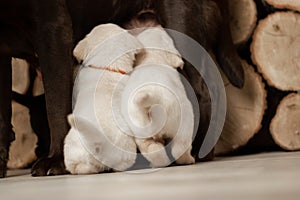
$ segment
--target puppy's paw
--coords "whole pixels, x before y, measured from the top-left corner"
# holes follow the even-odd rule
[[[101,172],[108,171],[109,169],[105,166],[100,167],[102,166],[97,167],[89,164],[84,163],[80,163],[74,164],[74,163],[69,166],[67,166],[67,170],[70,171],[71,174],[78,175],[91,174],[95,174]]]
[[[66,171],[63,158],[63,156],[58,156],[56,157],[44,157],[35,162],[35,163],[32,167],[32,168],[31,172],[32,176],[46,176],[61,175],[69,173]]]
[[[125,171],[129,169],[129,168],[133,166],[136,160],[136,154],[126,153],[129,155],[124,155],[123,157],[118,164],[114,167],[113,171]]]
[[[194,157],[190,155],[191,154],[187,152],[185,153],[176,160],[176,163],[180,165],[184,165],[193,164],[195,163],[195,161]]]
[[[149,145],[148,152],[148,153],[144,155],[146,158],[150,163],[151,167],[165,167],[169,165],[171,163],[169,158],[163,145],[158,143],[156,143]]]
[[[171,164],[170,159],[168,157],[162,156],[156,156],[155,158],[151,159],[150,164],[151,167],[156,168],[162,167],[166,167]]]

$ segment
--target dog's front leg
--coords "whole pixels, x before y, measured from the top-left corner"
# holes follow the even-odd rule
[[[67,121],[67,114],[71,113],[72,74],[72,55],[71,51],[72,45],[72,35],[71,20],[64,1],[62,0],[57,0],[53,1],[50,1],[39,3],[35,9],[35,14],[37,21],[37,40],[35,46],[39,58],[43,79],[46,98],[46,105],[49,124],[51,137],[50,149],[49,156],[39,159],[34,165],[32,169],[32,175],[34,176],[57,175],[66,173],[63,156],[63,150],[64,140],[69,128]]]
[[[5,177],[6,173],[6,169],[8,158],[8,153],[10,144],[14,139],[14,134],[12,130],[11,120],[12,112],[11,104],[12,96],[12,74],[11,61],[11,57],[7,56],[0,56],[0,97],[1,95],[0,102],[0,178],[1,178]]]

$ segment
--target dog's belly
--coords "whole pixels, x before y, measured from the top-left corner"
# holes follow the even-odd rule
[[[134,1],[130,2],[123,0],[115,0],[111,1],[101,0],[88,0],[84,3],[80,0],[66,0],[72,21],[74,45],[85,36],[91,29],[97,25],[107,23],[115,23],[129,29],[136,28],[155,26],[158,24],[158,19],[154,11],[159,3],[155,0]],[[38,64],[36,55],[35,44],[36,24],[40,17],[34,9],[37,2],[30,0],[26,1],[20,0],[14,0],[12,1],[4,0],[0,2],[0,25],[2,28],[0,35],[0,53],[5,53],[14,57],[25,59],[31,63]]]

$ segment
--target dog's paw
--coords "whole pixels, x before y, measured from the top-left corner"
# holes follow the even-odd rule
[[[0,178],[4,178],[6,176],[7,168],[8,154],[7,150],[6,150],[3,148],[1,148],[0,151]]]
[[[65,168],[64,161],[62,156],[58,156],[60,157],[44,157],[39,159],[32,167],[32,168],[31,172],[32,176],[47,176],[60,175],[67,174],[68,172]]]
[[[9,157],[8,152],[9,154],[9,147],[11,142],[15,139],[15,135],[11,128],[4,127],[1,127],[1,132],[0,134],[3,134],[0,141],[0,178],[4,178],[6,176],[7,168],[7,164]],[[10,127],[12,126],[7,126]]]

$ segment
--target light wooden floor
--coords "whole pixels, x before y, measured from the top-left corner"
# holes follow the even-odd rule
[[[54,200],[63,199],[67,200],[88,199],[107,200],[111,199],[124,200],[166,200],[170,199],[175,200],[211,200],[215,199],[230,200],[270,200],[300,200],[300,152],[290,153],[285,153],[271,153],[246,156],[223,158],[219,158],[212,162],[198,164],[190,166],[173,167],[157,170],[155,172],[139,171],[132,173],[117,173],[93,175],[81,176],[64,176],[37,178],[30,177],[28,170],[18,171],[9,171],[8,178],[0,180],[0,200],[7,200],[13,199],[20,200]]]

